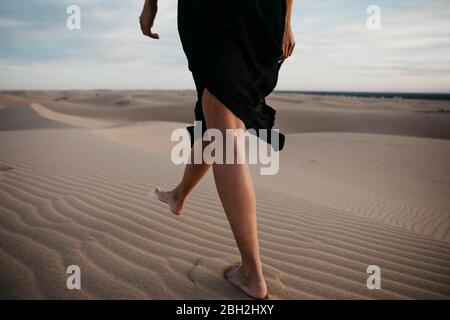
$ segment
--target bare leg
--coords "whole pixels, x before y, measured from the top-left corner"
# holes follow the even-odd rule
[[[204,161],[200,164],[194,164],[192,160],[191,163],[186,165],[183,177],[181,181],[177,187],[170,191],[163,192],[158,186],[153,191],[154,195],[161,201],[168,204],[170,211],[177,215],[181,215],[184,207],[185,200],[188,195],[208,171],[211,165],[207,164]],[[202,143],[202,151],[209,142],[196,141],[198,147],[199,147],[198,143]],[[191,159],[193,159],[193,152],[194,148],[192,148],[191,153]]]
[[[256,214],[256,201],[251,174],[249,169],[248,164],[221,164],[213,163],[213,169],[217,190],[235,238],[236,242],[241,254],[242,264],[237,264],[228,269],[225,273],[225,278],[241,289],[249,295],[256,298],[264,298],[267,294],[267,288],[263,275],[257,235]],[[220,130],[225,138],[227,129],[244,129],[245,127],[241,120],[238,118],[215,97],[209,91],[205,89],[202,100],[204,113],[208,128],[215,128]],[[235,145],[235,157],[237,152],[236,143]]]

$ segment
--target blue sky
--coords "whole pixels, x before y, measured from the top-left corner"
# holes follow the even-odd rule
[[[193,84],[177,33],[176,18],[176,0],[159,0],[159,11],[154,30],[162,36],[158,42],[142,36],[138,24],[138,17],[144,0],[1,0],[0,8],[0,89],[192,89]],[[284,64],[277,89],[296,90],[450,92],[450,0],[294,0],[294,14],[293,23],[297,44],[295,55]],[[66,8],[73,3],[81,7],[82,21],[82,30],[67,30],[66,25]],[[381,30],[367,30],[367,7],[373,4],[381,8]]]

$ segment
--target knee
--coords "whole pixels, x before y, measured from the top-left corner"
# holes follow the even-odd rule
[[[203,93],[202,100],[202,107],[203,113],[208,129],[213,128],[221,130],[221,127],[223,123],[223,113],[220,108],[220,101],[211,93],[205,88]]]

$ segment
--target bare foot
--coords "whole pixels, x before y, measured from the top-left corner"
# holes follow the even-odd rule
[[[245,274],[244,268],[241,263],[237,263],[232,266],[226,269],[224,273],[224,278],[242,290],[245,294],[254,299],[268,299],[267,291],[267,287],[264,278],[260,277],[251,277]]]
[[[156,187],[152,192],[155,197],[159,200],[163,202],[168,204],[169,206],[170,211],[176,215],[181,215],[183,211],[184,207],[184,198],[182,198],[177,194],[176,189],[167,192],[163,191],[158,187]]]

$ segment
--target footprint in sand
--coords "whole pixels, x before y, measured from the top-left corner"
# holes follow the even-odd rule
[[[14,170],[14,167],[8,166],[0,166],[0,181],[4,179],[4,173],[9,171]]]
[[[191,271],[189,275],[195,286],[198,299],[251,299],[239,289],[223,278],[223,273],[225,269],[234,263],[240,260],[237,258],[200,258],[197,263]],[[269,266],[263,266],[263,269],[269,292],[270,299],[276,299],[281,298],[284,286],[282,282],[282,273],[278,270]]]

